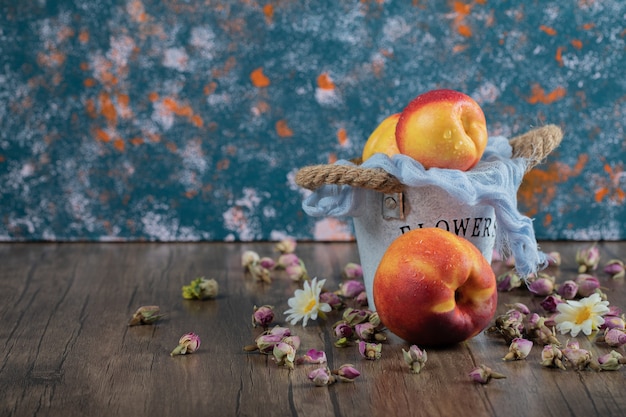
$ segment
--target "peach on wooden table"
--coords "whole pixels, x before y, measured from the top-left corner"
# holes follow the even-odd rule
[[[373,296],[377,311],[383,324],[393,333],[411,343],[423,346],[447,346],[466,340],[476,335],[488,326],[495,313],[497,305],[496,279],[492,268],[480,251],[470,241],[437,227],[411,230],[393,241],[384,254],[375,273],[373,284]]]

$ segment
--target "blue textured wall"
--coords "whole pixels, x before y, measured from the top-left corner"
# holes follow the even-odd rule
[[[564,144],[526,178],[519,194],[520,209],[534,218],[537,236],[542,239],[626,239],[625,178],[626,55],[626,2],[621,0],[497,1],[341,1],[89,0],[59,1],[0,1],[0,240],[138,240],[238,240],[275,239],[287,234],[302,239],[351,239],[351,224],[332,219],[309,219],[300,208],[303,193],[292,181],[298,167],[358,156],[368,135],[385,116],[400,111],[415,96],[432,88],[453,88],[470,94],[484,107],[491,135],[513,136],[545,123],[560,124],[565,130]]]

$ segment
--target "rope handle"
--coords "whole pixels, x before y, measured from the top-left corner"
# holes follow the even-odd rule
[[[385,193],[395,193],[403,191],[404,185],[394,176],[380,168],[360,168],[360,160],[355,160],[356,166],[351,166],[327,164],[304,167],[297,172],[295,181],[299,186],[313,191],[323,185],[349,185],[355,187],[366,188]],[[542,162],[561,142],[563,135],[561,128],[555,125],[547,125],[529,131],[510,140],[513,158],[525,158],[527,162],[526,172],[530,171],[533,167]]]

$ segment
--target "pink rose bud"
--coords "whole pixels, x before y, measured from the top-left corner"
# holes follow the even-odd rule
[[[416,345],[411,345],[408,351],[402,349],[403,353],[403,358],[405,362],[409,367],[411,372],[417,374],[423,369],[427,360],[427,355],[426,351],[421,349]]]
[[[623,261],[616,259],[612,259],[606,264],[604,268],[604,272],[610,276],[615,279],[624,278],[625,274],[626,274],[625,269],[625,265]]]
[[[624,330],[626,327],[626,323],[622,317],[618,316],[612,316],[606,315],[602,318],[604,318],[604,322],[600,327],[600,329],[615,329]]]
[[[353,280],[348,280],[340,284],[340,295],[347,298],[353,298],[355,297],[365,290],[365,286],[361,281]]]
[[[626,344],[626,333],[619,329],[608,329],[604,335],[604,340],[609,346],[614,347],[619,347]]]
[[[172,356],[179,355],[190,354],[194,352],[199,348],[201,341],[198,335],[194,333],[187,333],[180,338],[178,346],[169,354]]]
[[[561,255],[559,252],[553,251],[554,252],[549,252],[547,255],[548,265],[551,266],[560,266],[562,261],[561,259]]]
[[[382,352],[382,344],[376,343],[366,342],[362,340],[359,343],[359,352],[362,357],[369,360],[376,360],[380,359]]]
[[[342,364],[340,368],[333,372],[333,374],[337,375],[339,380],[343,382],[354,382],[355,379],[360,376],[360,372],[356,369],[350,364]]]
[[[284,254],[288,253],[292,253],[296,250],[297,242],[294,238],[288,237],[282,240],[276,244],[275,249],[279,252]]]
[[[493,371],[493,370],[485,365],[482,365],[473,369],[469,374],[469,376],[473,382],[479,383],[481,384],[485,384],[489,383],[491,379],[498,379],[507,378],[504,375]]]
[[[282,336],[278,335],[266,334],[260,334],[255,340],[256,345],[260,353],[266,354],[270,354],[273,350],[275,345],[282,340]]]
[[[259,265],[264,268],[270,270],[274,269],[276,266],[276,261],[273,259],[268,257],[264,257],[259,260]]]
[[[591,295],[596,292],[596,291],[600,286],[599,280],[595,277],[591,275],[587,274],[579,274],[575,281],[578,285],[578,295],[581,297],[587,297]]]
[[[285,269],[287,275],[291,280],[296,281],[306,280],[308,277],[307,271],[302,262],[298,264],[294,265],[288,265]]]
[[[599,249],[595,243],[592,246],[578,250],[576,256],[576,261],[580,267],[578,269],[579,273],[583,273],[594,270],[597,268],[600,258],[600,254]]]
[[[345,322],[344,321],[340,321],[335,324],[334,327],[335,336],[338,338],[350,338],[353,334],[353,328]]]
[[[332,375],[330,370],[326,367],[321,367],[312,371],[308,374],[308,378],[317,386],[325,386],[330,385],[335,382],[335,379]]]
[[[513,309],[518,311],[523,314],[526,315],[530,314],[530,309],[524,304],[520,302],[518,302],[507,306]]]
[[[252,314],[252,323],[254,327],[260,326],[266,328],[273,322],[274,318],[273,306],[265,305],[257,308],[255,305],[253,316]]]
[[[342,276],[346,279],[362,279],[363,277],[363,271],[361,265],[354,263],[350,263],[346,264],[343,270]]]
[[[567,300],[571,300],[575,298],[578,292],[578,285],[575,281],[571,280],[567,280],[558,286],[557,292],[563,299]]]
[[[362,323],[356,324],[354,328],[355,332],[360,339],[365,341],[369,341],[373,339],[375,332],[375,327],[369,322]]]
[[[551,279],[543,277],[539,277],[534,280],[530,283],[528,287],[531,292],[536,295],[541,296],[546,296],[551,294],[554,290],[554,283]]]
[[[515,271],[509,271],[505,273],[498,276],[497,281],[497,290],[501,292],[507,292],[520,287],[522,283],[522,279]]]
[[[249,269],[250,266],[258,262],[260,259],[259,255],[256,252],[252,251],[245,251],[242,255],[242,267],[244,267],[244,269]]]
[[[320,303],[325,303],[329,304],[332,308],[336,310],[341,308],[343,306],[343,302],[339,296],[333,292],[327,291],[320,293]]]
[[[561,350],[556,346],[552,344],[544,346],[541,356],[541,365],[545,367],[558,368],[564,370],[566,369],[562,362],[563,358],[563,354]]]
[[[323,364],[327,362],[327,357],[324,351],[313,349],[308,350],[302,357],[298,359],[297,364]]]
[[[285,342],[279,342],[274,346],[273,353],[274,358],[278,366],[284,366],[290,369],[294,369],[294,363],[296,352],[296,348],[290,344]]]
[[[149,325],[154,323],[163,316],[160,313],[160,307],[152,305],[153,306],[142,306],[137,309],[133,316],[130,320],[128,324],[129,326],[144,325]]]
[[[561,351],[565,357],[576,369],[580,370],[584,370],[590,365],[592,356],[590,352],[584,349],[576,348],[566,348]]]
[[[348,324],[353,326],[357,324],[368,320],[369,318],[370,312],[366,310],[358,309],[348,308],[345,309],[342,317],[346,322]]]
[[[564,302],[559,295],[548,295],[547,297],[543,299],[540,303],[541,307],[547,312],[552,313],[557,311],[557,305]]]
[[[288,266],[293,265],[298,265],[300,264],[300,260],[298,256],[292,253],[286,253],[288,254],[283,254],[279,256],[278,261],[277,259],[276,267],[284,269]]]
[[[521,338],[514,338],[509,347],[509,351],[503,360],[517,360],[526,358],[530,352],[533,345],[533,342],[529,340]]]
[[[617,370],[621,368],[624,361],[624,357],[619,353],[613,350],[612,351],[602,356],[598,357],[598,363],[601,370],[609,371],[613,371]]]

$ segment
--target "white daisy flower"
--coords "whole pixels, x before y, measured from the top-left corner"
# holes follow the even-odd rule
[[[609,312],[608,301],[603,301],[598,293],[594,293],[588,297],[577,300],[567,300],[566,303],[561,303],[557,305],[558,313],[554,320],[557,324],[557,329],[563,334],[570,332],[572,337],[576,337],[581,330],[585,335],[589,335],[600,327],[605,322],[602,316]]]
[[[319,299],[322,288],[325,283],[325,279],[318,282],[317,278],[313,278],[310,283],[306,280],[302,289],[296,289],[293,297],[288,300],[289,309],[283,313],[288,315],[287,320],[294,326],[298,321],[303,320],[302,326],[305,327],[309,319],[316,320],[318,315],[325,319],[325,313],[331,311],[331,306],[327,303],[321,303]]]

